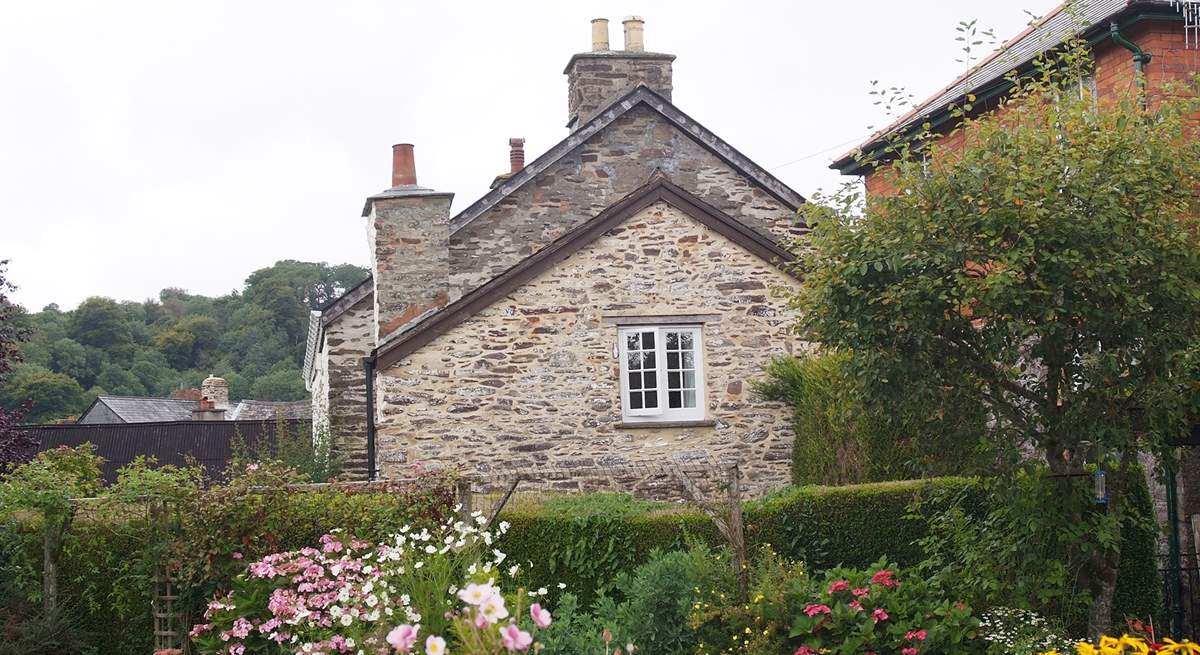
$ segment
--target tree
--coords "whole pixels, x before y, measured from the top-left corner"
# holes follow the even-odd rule
[[[873,404],[933,399],[948,388],[991,413],[990,439],[1014,448],[1024,446],[1041,453],[1060,490],[1061,505],[1031,519],[1058,521],[1052,529],[1080,530],[1074,553],[1083,569],[1079,583],[1091,593],[1090,634],[1109,627],[1119,555],[1118,525],[1128,519],[1126,493],[1134,482],[1136,454],[1147,450],[1171,461],[1168,440],[1182,434],[1196,414],[1200,357],[1200,241],[1195,230],[1196,188],[1200,181],[1200,147],[1186,118],[1198,109],[1192,91],[1153,98],[1146,109],[1132,93],[1108,103],[1071,90],[1089,59],[1079,44],[1072,44],[1041,64],[1035,78],[1020,81],[1003,107],[980,118],[964,118],[970,107],[958,111],[964,144],[952,151],[922,138],[893,144],[889,173],[898,192],[863,203],[849,190],[804,209],[813,234],[797,251],[806,282],[792,300],[804,312],[798,328],[810,340],[850,353],[852,371]],[[1101,521],[1079,509],[1088,486],[1071,482],[1095,467],[1107,469],[1109,502]]]
[[[98,297],[92,297],[85,300],[73,313],[71,324],[72,337],[80,343],[111,351],[123,349],[134,343],[128,316],[124,308],[111,299]]]
[[[251,395],[254,399],[281,401],[302,399],[307,393],[301,371],[289,362],[280,362],[269,372],[257,378],[251,388]]]
[[[94,454],[94,446],[87,444],[77,449],[62,447],[40,453],[31,461],[16,467],[0,483],[0,518],[23,512],[34,511],[41,515],[43,534],[43,607],[46,615],[53,615],[57,609],[59,564],[65,535],[75,514],[75,499],[94,496],[101,488],[100,458]]]
[[[64,337],[51,344],[49,350],[50,359],[49,368],[54,371],[70,376],[85,384],[94,376],[89,366],[88,351],[83,345],[69,338]]]
[[[14,364],[21,361],[18,346],[29,339],[30,331],[19,319],[23,313],[22,309],[8,300],[8,293],[15,290],[15,286],[6,279],[4,274],[8,261],[3,259],[0,263],[0,386],[4,383],[10,375]],[[24,460],[36,446],[32,438],[18,427],[30,405],[23,400],[19,403],[0,403],[0,474],[11,464]]]
[[[83,389],[75,379],[61,373],[57,373],[36,365],[22,364],[14,370],[10,378],[0,390],[0,406],[12,408],[19,407],[28,407],[23,420],[28,423],[47,423],[78,414],[83,408]]]

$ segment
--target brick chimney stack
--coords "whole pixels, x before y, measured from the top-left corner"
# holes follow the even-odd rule
[[[603,108],[638,84],[643,84],[670,101],[672,92],[672,65],[675,55],[644,51],[644,20],[637,15],[624,18],[624,50],[609,50],[608,19],[599,18],[592,20],[592,50],[573,55],[564,71],[568,78],[568,128],[574,131],[596,115]]]
[[[453,194],[418,186],[413,144],[402,143],[393,146],[392,169],[392,187],[367,199],[363,212],[368,221],[368,235],[371,244],[375,307],[375,336],[376,342],[425,313],[449,302],[449,212]]]
[[[525,138],[509,138],[510,154],[510,174],[514,174],[518,172],[524,167],[525,163],[524,146],[525,142]]]

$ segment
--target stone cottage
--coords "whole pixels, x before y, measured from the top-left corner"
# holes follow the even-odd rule
[[[649,52],[643,46],[643,20],[632,16],[624,21],[624,49],[609,48],[607,19],[592,20],[592,50],[571,56],[566,66],[568,109],[566,138],[526,165],[522,139],[512,139],[511,172],[496,178],[491,191],[451,217],[452,194],[418,186],[412,144],[394,145],[392,187],[367,199],[363,211],[372,250],[372,277],[311,317],[305,372],[317,424],[330,426],[354,476],[394,476],[414,462],[462,466],[472,473],[516,469],[618,466],[640,462],[739,461],[750,489],[759,491],[787,482],[791,442],[790,407],[754,399],[750,386],[771,359],[800,348],[790,330],[794,320],[785,300],[771,291],[800,284],[785,268],[792,255],[780,244],[806,229],[795,219],[802,197],[671,103],[673,55]]]

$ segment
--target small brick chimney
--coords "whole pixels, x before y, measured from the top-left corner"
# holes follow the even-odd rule
[[[430,310],[446,304],[449,300],[449,212],[453,194],[418,186],[413,144],[401,143],[393,146],[391,187],[367,199],[362,215],[367,218],[368,236],[371,244],[375,307],[375,342]]]
[[[624,51],[609,50],[608,19],[599,18],[592,20],[592,51],[574,54],[563,71],[568,77],[568,128],[575,131],[603,108],[638,84],[644,84],[670,101],[672,92],[672,65],[675,55],[644,51],[644,20],[636,15],[623,20],[624,36]]]
[[[521,170],[525,165],[524,148],[525,138],[509,138],[509,152],[510,170],[497,176],[490,185],[490,188],[495,188]]]

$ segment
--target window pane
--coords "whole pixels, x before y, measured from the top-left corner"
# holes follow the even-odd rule
[[[696,388],[695,371],[684,371],[682,374],[683,385],[682,383],[682,388],[694,389]],[[672,375],[678,375],[677,373]]]
[[[681,391],[668,391],[668,407],[673,409],[682,407],[681,402]]]
[[[667,349],[679,349],[679,333],[675,332],[666,332],[666,345]]]
[[[647,391],[645,394],[645,408],[658,408],[658,399],[657,392],[651,391]]]
[[[642,332],[642,349],[646,350],[655,349],[655,332]]]
[[[656,375],[656,371],[647,371],[643,373],[644,388],[649,389],[653,389],[657,387]]]
[[[639,349],[638,333],[628,333],[626,336],[626,344],[627,350],[631,351]]]
[[[639,353],[633,352],[627,353],[627,366],[628,370],[633,371],[640,370],[641,366],[641,358]]]
[[[683,352],[682,355],[682,368],[689,369],[695,369],[694,353],[690,352]]]
[[[690,332],[684,332],[680,334],[681,349],[686,350],[690,350],[694,349],[693,338],[693,334]]]
[[[692,390],[682,391],[683,397],[683,406],[688,408],[692,408],[696,407],[696,392]]]
[[[632,372],[628,374],[629,389],[634,390],[641,389],[641,375],[636,372]]]
[[[680,368],[680,357],[679,353],[675,352],[667,352],[667,363],[668,369],[676,369],[676,370]]]
[[[679,389],[681,380],[680,373],[676,372],[668,372],[668,389]]]
[[[655,369],[656,367],[655,352],[643,352],[641,355],[641,368],[646,370]]]

